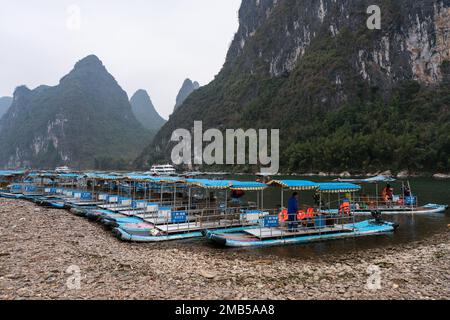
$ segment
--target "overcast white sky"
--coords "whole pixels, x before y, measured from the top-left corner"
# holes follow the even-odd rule
[[[238,11],[241,0],[60,0],[42,0],[38,1],[22,0],[0,0],[0,96],[12,96],[15,87],[23,84],[33,88],[42,84],[57,85],[60,78],[71,70],[76,61],[90,54],[96,54],[130,97],[138,89],[144,89],[148,91],[157,109],[163,117],[167,118],[172,112],[176,96],[184,79],[188,77],[204,85],[211,81],[223,65],[228,48],[238,27]],[[79,7],[80,20],[77,13]]]

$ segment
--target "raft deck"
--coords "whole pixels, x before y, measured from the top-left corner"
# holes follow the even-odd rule
[[[165,218],[149,215],[148,214],[144,216],[146,217],[139,215],[134,215],[132,216],[139,217],[145,221],[146,222],[153,224],[154,226],[163,225],[178,225],[167,220],[169,219]],[[196,224],[195,221],[197,218],[193,216],[187,218],[188,222],[182,224],[188,224],[192,225]]]
[[[298,229],[290,231],[286,229],[276,228],[261,228],[247,229],[243,231],[247,233],[260,239],[265,239],[286,237],[297,236],[303,236],[321,234],[340,232],[352,232],[355,230],[350,227],[342,225],[337,225],[333,227],[328,227],[317,229]]]
[[[112,206],[104,205],[100,205],[97,207],[104,210],[108,210],[114,212],[118,212],[125,211],[133,209],[131,206],[124,206],[118,205]]]
[[[71,202],[73,201],[67,201],[68,204],[76,206],[98,206],[98,205],[103,203],[104,202],[88,201],[83,201],[75,202],[77,201]]]
[[[186,232],[197,231],[206,229],[229,228],[234,227],[238,227],[242,226],[242,222],[238,221],[223,220],[219,221],[204,222],[202,223],[195,222],[178,224],[157,225],[156,228],[161,231],[169,234],[171,233]],[[147,221],[150,222],[152,221]]]

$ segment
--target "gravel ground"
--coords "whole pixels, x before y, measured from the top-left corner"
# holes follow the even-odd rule
[[[45,209],[25,201],[0,199],[0,299],[418,299],[450,299],[450,232],[436,235],[426,241],[393,247],[351,252],[308,259],[299,259],[249,255],[237,250],[223,250],[201,245],[196,241],[188,243],[176,242],[153,244],[133,244],[120,242],[101,226],[70,214],[68,211]],[[79,267],[81,277],[78,289],[74,275],[66,271],[72,265],[72,271]],[[378,284],[376,275],[379,270],[381,278]],[[366,288],[368,283],[372,284],[371,289]]]

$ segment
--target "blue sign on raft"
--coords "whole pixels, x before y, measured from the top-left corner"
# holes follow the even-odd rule
[[[278,227],[279,225],[279,220],[278,216],[267,216],[265,217],[264,218],[264,227],[267,228],[271,228]]]
[[[133,201],[132,202],[132,208],[136,209],[137,208],[145,208],[147,205],[147,201],[143,200],[135,200]]]
[[[174,223],[185,223],[187,220],[187,213],[184,211],[175,211],[171,212],[171,222]]]
[[[413,196],[407,196],[409,197],[405,197],[405,205],[409,206],[413,206],[417,204],[417,197]]]
[[[81,193],[81,199],[84,200],[91,200],[91,193],[86,192],[82,192],[84,193]]]

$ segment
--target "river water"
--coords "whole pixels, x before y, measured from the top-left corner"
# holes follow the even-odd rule
[[[221,249],[225,250],[237,250],[243,254],[255,255],[259,256],[272,255],[283,257],[309,257],[332,253],[344,253],[353,250],[360,250],[397,245],[419,240],[425,240],[437,233],[447,232],[450,221],[450,209],[443,213],[424,215],[385,215],[383,219],[399,223],[400,227],[395,233],[383,235],[320,242],[308,244],[246,249]],[[444,204],[450,204],[450,180],[440,180],[429,178],[409,178],[412,191],[418,197],[419,205],[424,205],[429,203]],[[269,188],[264,193],[264,208],[277,208],[281,202],[281,192],[275,188]],[[330,181],[334,178],[302,177],[276,177],[276,179],[303,179],[317,182]],[[313,204],[312,193],[300,193],[300,204]],[[365,194],[375,195],[375,185],[364,185],[363,190]],[[254,176],[234,176],[225,178],[246,181],[255,180]],[[400,194],[402,186],[402,181],[391,182],[396,194]],[[256,200],[255,194],[245,196],[250,200]],[[381,191],[384,185],[379,187]],[[286,198],[290,195],[285,193]]]

